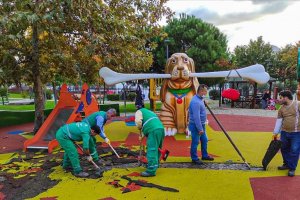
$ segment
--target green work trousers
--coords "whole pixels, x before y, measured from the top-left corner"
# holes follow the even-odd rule
[[[99,156],[96,149],[96,138],[93,136],[92,135],[89,141],[89,150],[92,157],[94,161],[98,161],[99,160]]]
[[[146,172],[150,174],[155,175],[156,173],[156,171],[159,166],[159,161],[161,154],[158,149],[159,148],[161,148],[163,143],[164,137],[165,136],[164,129],[156,129],[153,131],[149,132],[148,136],[147,137],[147,157],[148,163]]]
[[[81,166],[80,165],[79,156],[77,150],[77,149],[74,144],[63,131],[61,127],[57,132],[56,134],[56,138],[60,145],[64,150],[63,167],[65,169],[71,166],[72,166],[73,170],[74,173],[77,174],[81,172],[82,170]]]
[[[74,144],[72,140],[61,130],[63,129],[59,129],[56,134],[56,138],[60,145],[64,150],[65,151],[62,165],[64,169],[68,169],[67,168],[72,166],[73,170],[74,173],[77,174],[81,172],[82,170],[81,166],[80,165],[79,157],[77,149]],[[94,137],[91,137],[89,141],[89,150],[94,161],[98,161],[99,159],[98,152],[97,154],[95,143],[96,145],[96,141]]]

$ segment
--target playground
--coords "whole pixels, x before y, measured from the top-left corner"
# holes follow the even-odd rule
[[[49,1],[1,1],[1,27],[0,104],[0,200],[90,200],[190,199],[225,200],[240,199],[247,200],[300,199],[300,171],[298,166],[300,137],[296,134],[300,129],[299,114],[300,100],[300,42],[296,31],[287,31],[294,17],[296,3],[289,1],[205,1]],[[285,158],[283,162],[280,147]]]
[[[212,117],[208,115],[209,124],[207,130],[209,140],[208,152],[216,159],[212,162],[207,162],[202,166],[195,166],[190,162],[189,151],[191,140],[184,135],[167,136],[164,141],[164,148],[169,150],[170,154],[166,162],[162,161],[160,167],[157,172],[157,176],[148,178],[140,177],[139,173],[144,170],[144,166],[138,166],[137,157],[139,150],[138,129],[127,121],[131,116],[115,118],[106,125],[106,132],[116,150],[121,158],[117,158],[108,146],[97,136],[98,151],[106,170],[101,178],[93,176],[83,179],[74,177],[70,172],[65,172],[60,165],[62,160],[62,149],[54,148],[52,153],[42,150],[28,151],[24,152],[22,143],[34,137],[28,133],[33,127],[32,123],[16,126],[7,127],[0,130],[1,147],[0,152],[1,173],[0,178],[0,199],[116,199],[243,199],[297,199],[299,194],[299,170],[296,171],[296,176],[292,178],[286,175],[287,171],[278,171],[277,166],[282,164],[282,159],[279,152],[269,165],[265,172],[261,167],[261,161],[271,139],[272,131],[275,121],[274,117],[253,116],[253,111],[246,109],[247,115],[216,114],[216,115],[251,167],[250,171],[244,163]],[[88,171],[93,172],[94,168],[82,157],[81,162],[83,167]],[[289,184],[288,189],[282,189],[285,184]]]

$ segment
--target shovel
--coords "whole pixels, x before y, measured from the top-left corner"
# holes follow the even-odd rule
[[[139,154],[138,161],[138,166],[141,166],[142,164],[141,160],[142,156],[142,133],[140,129],[140,136],[141,138],[139,142],[140,142]]]
[[[112,144],[108,144],[118,158],[120,158],[120,157],[116,151],[111,145]]]
[[[234,148],[238,154],[242,159],[247,167],[250,169],[251,169],[250,165],[247,162],[237,147],[232,140],[227,132],[222,125],[213,112],[207,104],[208,103],[204,102],[205,105],[217,123],[222,130],[225,135]]]
[[[104,171],[92,160],[90,162],[93,164],[96,169],[95,175],[99,177],[101,177]],[[75,142],[73,143],[83,152],[84,152],[81,146]],[[92,155],[87,155],[90,156]]]

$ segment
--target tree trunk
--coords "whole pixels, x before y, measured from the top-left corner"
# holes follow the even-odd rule
[[[33,84],[33,91],[35,95],[35,114],[34,129],[34,133],[36,133],[43,123],[44,121],[44,102],[42,84],[40,70],[39,66],[39,62],[38,35],[38,30],[37,25],[35,22],[32,27],[32,47],[33,45],[32,54],[32,64]]]
[[[53,94],[55,106],[57,103],[57,98],[56,87],[56,83],[54,80],[52,83]]]

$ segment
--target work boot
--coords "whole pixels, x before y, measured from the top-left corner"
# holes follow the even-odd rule
[[[284,164],[281,166],[276,167],[279,169],[277,170],[286,170],[290,168],[286,165]]]
[[[202,157],[202,160],[213,161],[215,159],[213,157],[209,156],[207,157]]]
[[[151,174],[145,171],[146,172],[142,172],[141,175],[143,177],[150,177],[155,176],[155,174]]]
[[[295,176],[295,170],[289,170],[288,172],[288,176],[291,177]]]
[[[70,166],[63,166],[63,169],[66,171],[71,171],[73,168]]]
[[[192,163],[196,165],[202,165],[204,163],[202,161],[198,160],[192,160]]]
[[[81,171],[80,173],[74,174],[76,177],[85,178],[89,176],[90,175],[86,172]]]

